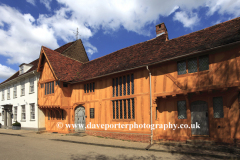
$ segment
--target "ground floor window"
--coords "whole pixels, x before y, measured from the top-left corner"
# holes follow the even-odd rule
[[[213,106],[214,114],[214,118],[223,118],[224,117],[223,106],[223,98],[221,97],[213,97]]]
[[[24,121],[26,120],[26,114],[25,109],[25,105],[23,105],[21,106],[22,110],[21,115],[21,120]]]
[[[178,114],[178,119],[186,119],[187,118],[186,111],[186,101],[179,101],[177,102]]]
[[[2,112],[2,121],[4,121],[4,109]]]
[[[131,99],[127,99],[117,100],[112,101],[113,120],[114,119],[135,119],[135,105],[134,100],[132,97]]]
[[[31,104],[30,105],[30,118],[31,120],[35,120],[35,104],[33,103]]]
[[[51,110],[49,110],[47,111],[48,119],[49,120],[65,120],[66,118],[66,114],[64,110],[60,109],[56,110],[58,109],[53,110],[55,109]]]
[[[17,119],[17,106],[15,106],[14,109],[14,121],[18,120]]]
[[[90,108],[90,118],[94,118],[94,108]]]

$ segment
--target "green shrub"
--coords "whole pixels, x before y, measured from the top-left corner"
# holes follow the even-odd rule
[[[18,121],[14,121],[16,122],[11,125],[16,126],[20,126],[21,128],[21,123],[18,122]]]

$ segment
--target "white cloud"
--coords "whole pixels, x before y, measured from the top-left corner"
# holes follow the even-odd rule
[[[0,79],[6,79],[13,75],[16,71],[7,66],[0,64]]]
[[[184,27],[191,28],[196,25],[197,25],[200,20],[198,17],[199,16],[195,13],[193,13],[187,14],[186,12],[182,11],[178,12],[176,12],[173,18],[173,20],[178,21],[182,23],[183,23]]]
[[[30,14],[24,14],[15,9],[5,5],[0,5],[0,37],[4,39],[4,41],[0,41],[0,54],[8,58],[8,63],[27,63],[39,56],[40,46],[43,45],[54,49],[58,47],[57,40],[62,40],[67,43],[76,39],[74,33],[78,27],[81,38],[86,46],[86,50],[90,56],[91,55],[97,52],[97,48],[88,42],[89,38],[91,37],[102,28],[104,33],[107,34],[115,32],[121,27],[129,31],[135,32],[142,35],[150,35],[150,31],[144,27],[150,24],[154,26],[161,16],[167,17],[171,14],[174,14],[174,20],[180,21],[184,27],[190,28],[199,22],[198,10],[202,7],[207,7],[208,12],[206,14],[210,16],[216,13],[219,14],[229,14],[232,18],[240,16],[240,0],[203,0],[199,1],[187,0],[167,0],[169,1],[161,0],[120,0],[116,1],[110,0],[83,0],[79,1],[73,0],[57,0],[61,7],[56,10],[56,8],[51,9],[50,5],[53,0],[40,0],[46,7],[48,9],[54,10],[54,12],[50,14],[40,14],[39,17],[34,17]],[[26,0],[35,6],[35,0]]]
[[[36,4],[35,5],[35,0],[27,0],[25,1],[35,6]]]
[[[40,3],[43,3],[48,10],[51,10],[50,3],[53,1],[51,0],[40,0]]]

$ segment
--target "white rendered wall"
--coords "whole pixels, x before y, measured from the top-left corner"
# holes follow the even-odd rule
[[[1,110],[0,122],[3,126],[4,122],[3,120],[2,122],[2,112],[3,108],[1,105],[9,104],[13,105],[12,109],[12,113],[14,116],[14,107],[18,106],[17,107],[17,118],[16,120],[21,123],[21,127],[24,128],[34,129],[43,128],[45,127],[45,121],[44,119],[39,121],[39,116],[40,118],[44,117],[44,116],[43,112],[39,109],[37,105],[38,95],[37,96],[38,90],[37,92],[38,87],[37,86],[39,78],[39,75],[36,75],[32,74],[30,75],[17,81],[12,82],[5,86],[5,91],[4,100],[2,100],[2,91],[3,87],[1,84],[0,97],[0,112]],[[35,104],[35,119],[31,121],[30,112],[30,106],[31,102]],[[31,78],[34,77],[34,92],[30,94],[30,78]],[[25,82],[25,95],[21,97],[21,83],[23,79]],[[26,116],[25,120],[21,120],[22,107],[20,106],[25,105],[25,116]],[[13,98],[14,83],[15,84],[17,84],[17,98]],[[7,99],[7,87],[9,87],[10,85],[10,99]],[[15,120],[14,117],[13,115],[12,121],[13,124]]]

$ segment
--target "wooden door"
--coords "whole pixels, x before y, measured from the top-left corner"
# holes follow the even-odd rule
[[[75,131],[85,131],[85,108],[81,106],[79,107],[77,107],[75,111]]]
[[[207,102],[203,101],[196,101],[191,103],[191,117],[192,131],[192,135],[209,135],[209,131],[208,114],[208,109]],[[197,128],[198,124],[197,126],[198,123],[200,128]],[[195,124],[195,127],[193,127],[194,125],[192,124]]]

